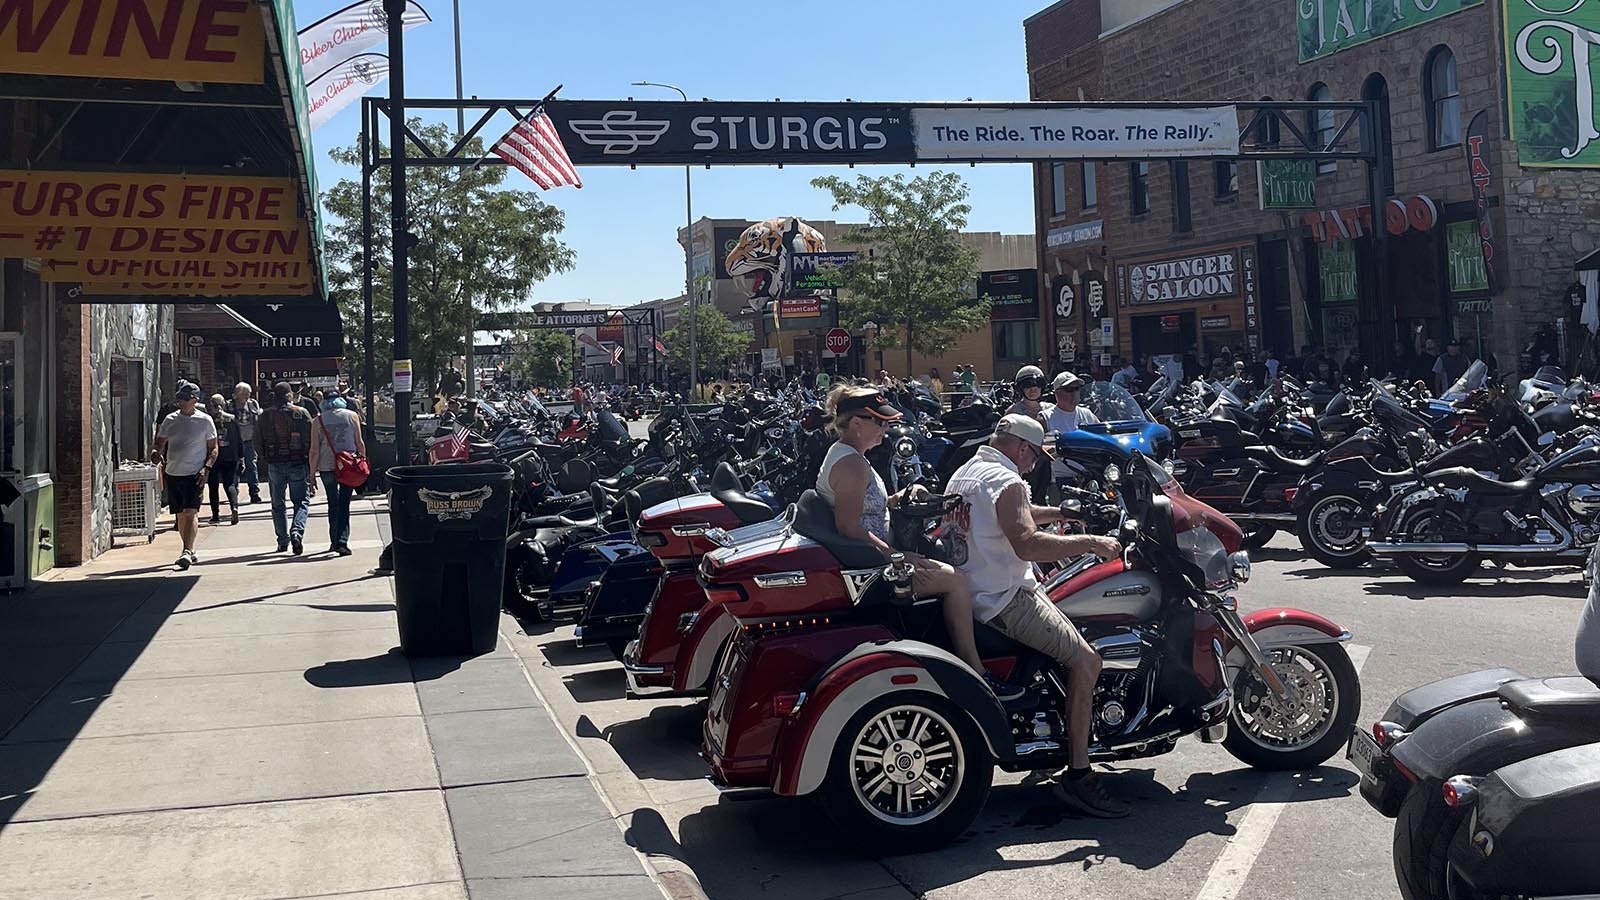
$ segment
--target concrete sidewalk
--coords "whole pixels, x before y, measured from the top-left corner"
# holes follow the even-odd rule
[[[388,528],[382,501],[355,501],[350,558],[314,552],[326,546],[326,518],[318,498],[302,557],[276,553],[268,506],[246,506],[239,526],[202,527],[199,565],[184,573],[171,566],[180,546],[169,530],[149,546],[124,547],[0,602],[0,898],[256,898],[270,900],[332,896],[389,900],[499,900],[503,898],[661,898],[662,891],[596,791],[588,769],[543,709],[518,658],[504,646],[480,658],[408,660],[397,652],[391,580],[369,574]]]

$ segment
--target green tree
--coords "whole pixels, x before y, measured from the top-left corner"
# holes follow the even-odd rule
[[[908,181],[903,174],[884,177],[858,175],[853,182],[834,176],[816,178],[811,184],[832,194],[834,212],[851,205],[866,212],[867,222],[842,236],[848,245],[873,248],[844,273],[840,302],[841,321],[854,330],[870,320],[880,325],[875,349],[905,348],[907,374],[911,374],[911,351],[937,356],[948,350],[960,336],[987,325],[990,304],[985,297],[973,302],[973,288],[978,273],[979,251],[960,240],[970,213],[967,185],[956,172],[935,171]]]
[[[532,385],[555,389],[563,388],[571,383],[573,376],[572,368],[575,352],[575,341],[563,331],[534,329],[521,333],[516,340],[518,347],[512,358],[511,367]]]
[[[692,308],[686,308],[677,325],[663,335],[662,340],[667,348],[667,363],[669,371],[676,375],[687,375],[689,368],[689,318],[698,315],[696,323],[698,355],[698,361],[703,382],[709,372],[719,377],[742,358],[749,343],[748,336],[734,330],[731,322],[721,311],[708,304],[701,304]]]
[[[464,353],[465,335],[479,313],[515,307],[526,299],[536,282],[572,267],[575,254],[558,239],[564,225],[564,214],[531,191],[504,189],[507,169],[496,165],[474,168],[412,167],[407,178],[409,231],[417,238],[409,250],[410,346],[418,392],[429,390],[449,360]],[[353,334],[347,353],[354,371],[361,372],[368,352],[361,329],[362,301],[361,182],[343,178],[322,197],[327,214],[325,240],[331,292]],[[372,173],[374,347],[370,348],[378,373],[386,373],[392,360],[393,315],[390,234],[390,178],[386,166]],[[425,125],[413,119],[411,129],[434,148],[453,146],[454,133],[446,124]],[[330,150],[330,158],[346,165],[360,167],[359,145]],[[474,137],[462,152],[468,159],[483,155],[483,140]]]

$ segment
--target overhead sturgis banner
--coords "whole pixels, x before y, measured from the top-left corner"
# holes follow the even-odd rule
[[[200,296],[309,293],[312,280],[307,222],[297,216],[295,187],[292,179],[45,171],[0,171],[0,256],[41,258],[41,277],[48,281],[121,286],[129,293],[158,293],[134,290],[131,285],[184,283],[193,287],[176,293]],[[251,288],[257,285],[275,285],[273,290]]]
[[[264,79],[265,32],[257,0],[0,0],[0,72],[43,75],[258,84]]]

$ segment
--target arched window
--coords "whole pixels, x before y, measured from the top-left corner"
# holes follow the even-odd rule
[[[1429,129],[1429,150],[1437,150],[1459,146],[1462,139],[1461,108],[1456,61],[1449,47],[1442,45],[1431,51],[1424,68],[1424,83]]]
[[[1329,142],[1333,139],[1335,131],[1335,115],[1332,109],[1318,109],[1307,111],[1307,134],[1318,149],[1326,149]],[[1332,94],[1327,85],[1319,82],[1310,89],[1307,99],[1312,102],[1332,102]],[[1320,161],[1317,166],[1318,175],[1337,172],[1337,161]]]

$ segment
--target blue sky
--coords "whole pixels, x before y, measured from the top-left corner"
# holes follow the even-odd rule
[[[676,98],[676,93],[629,86],[635,80],[675,83],[695,98],[726,100],[1024,100],[1028,97],[1022,21],[1052,0],[992,0],[976,3],[941,0],[813,0],[809,3],[633,0],[546,2],[535,0],[461,0],[465,94],[489,97],[540,97],[559,83],[569,99]],[[566,212],[565,242],[577,253],[576,268],[535,287],[534,300],[592,300],[621,305],[681,293],[684,263],[674,230],[685,221],[682,168],[587,167],[582,191],[561,187],[546,198]],[[860,218],[847,212],[833,214],[828,196],[808,183],[815,176],[850,171],[827,167],[724,167],[694,170],[694,216],[758,219],[794,213],[806,218]],[[1029,234],[1034,229],[1030,167],[1016,164],[992,164],[960,170],[972,188],[970,229]],[[407,32],[407,96],[453,97],[455,81],[450,0],[420,0],[434,20]],[[359,129],[359,104],[352,104],[314,134],[322,186],[360,173],[332,163],[320,150],[354,143]],[[349,0],[295,0],[296,18],[304,26],[345,5]],[[855,171],[879,175],[908,170],[896,167],[858,167]],[[535,190],[519,173],[512,172],[507,183]]]

